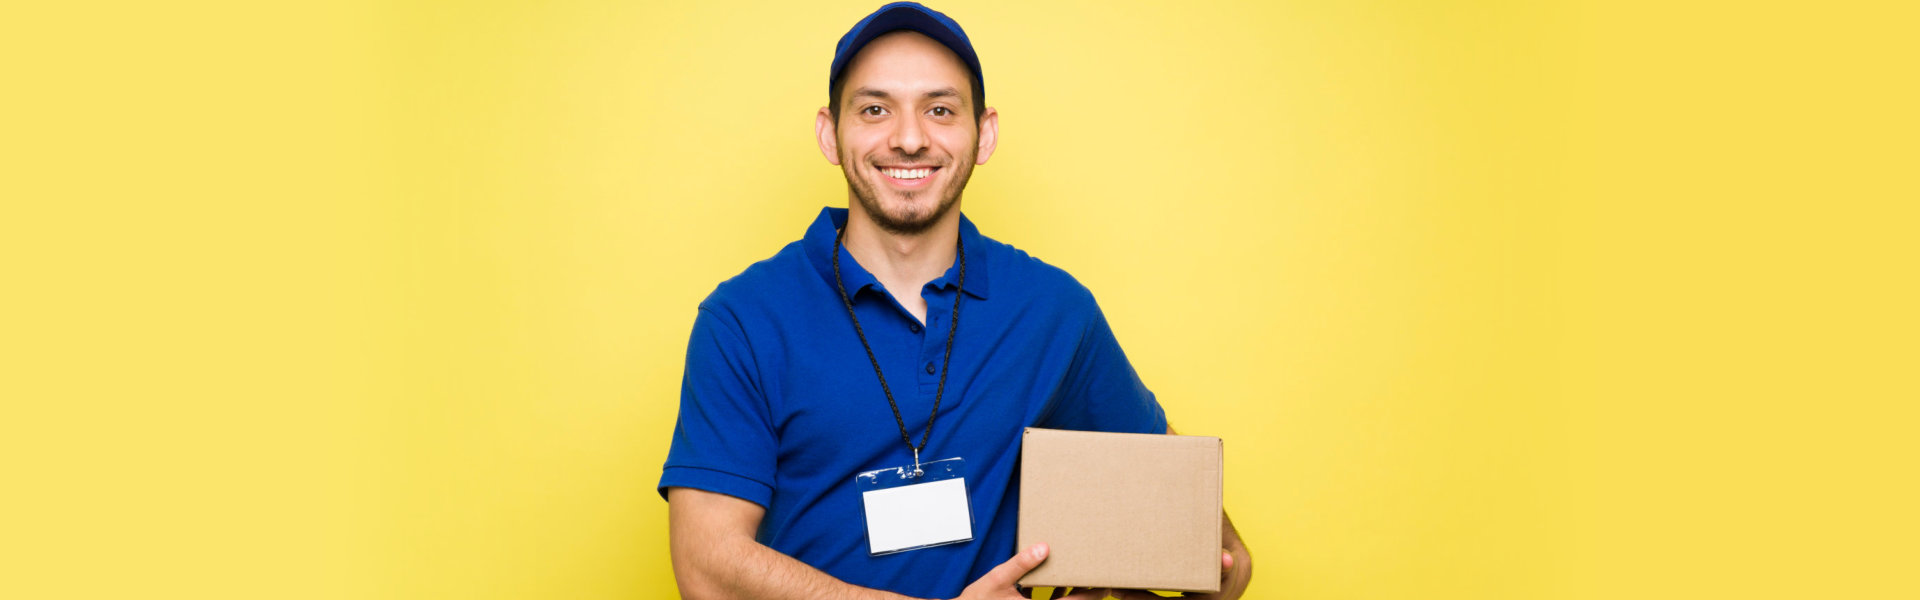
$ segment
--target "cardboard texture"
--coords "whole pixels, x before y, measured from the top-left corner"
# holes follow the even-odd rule
[[[1219,592],[1222,524],[1223,442],[1217,437],[1105,433],[1026,428],[1023,438],[1018,539],[1019,549],[1042,541],[1050,546],[1049,558],[1019,581],[1023,587],[1100,587],[1191,592]]]

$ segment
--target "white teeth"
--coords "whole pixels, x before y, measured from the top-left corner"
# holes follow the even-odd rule
[[[932,169],[928,168],[920,169],[882,169],[883,173],[891,177],[899,179],[920,179],[929,176]]]

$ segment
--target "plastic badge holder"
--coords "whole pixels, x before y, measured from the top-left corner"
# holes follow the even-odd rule
[[[920,463],[918,473],[913,465],[864,472],[856,475],[856,489],[861,493],[871,555],[878,556],[943,545],[967,542],[973,540],[973,523],[964,475],[964,462],[961,457]]]

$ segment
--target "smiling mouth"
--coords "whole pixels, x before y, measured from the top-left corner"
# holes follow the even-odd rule
[[[903,165],[899,166],[879,166],[875,166],[890,186],[900,190],[914,190],[931,185],[931,176],[943,167],[937,166]]]
[[[883,167],[879,169],[884,175],[894,179],[906,181],[920,180],[928,177],[939,168],[937,167],[897,168]]]

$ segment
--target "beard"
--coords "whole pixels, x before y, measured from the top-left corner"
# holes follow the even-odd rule
[[[844,176],[853,195],[871,221],[883,230],[896,235],[916,235],[924,232],[940,221],[958,202],[970,177],[973,158],[969,156],[943,165],[938,171],[953,170],[944,186],[904,192],[883,189],[879,183],[856,173],[857,165],[871,165],[857,160],[843,152],[841,159]],[[921,195],[934,195],[938,200],[930,210],[909,204]],[[903,202],[890,211],[882,204],[881,193],[897,194]],[[897,156],[897,162],[924,162],[924,160],[908,156]]]

